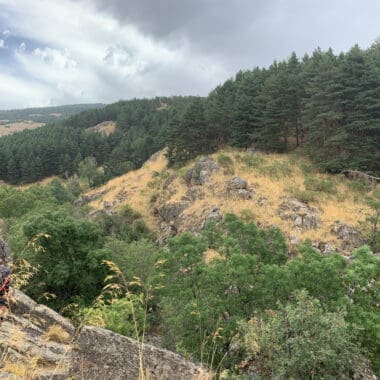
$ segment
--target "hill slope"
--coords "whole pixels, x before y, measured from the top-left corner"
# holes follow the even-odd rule
[[[195,232],[203,227],[205,220],[215,220],[227,213],[233,213],[254,219],[261,226],[277,226],[288,237],[290,245],[295,245],[303,239],[310,239],[323,251],[337,250],[348,253],[351,249],[364,243],[357,230],[370,211],[364,200],[364,196],[371,188],[366,189],[364,184],[349,181],[342,176],[336,176],[318,173],[310,162],[295,155],[282,155],[254,153],[235,150],[226,150],[214,154],[205,159],[199,159],[178,170],[168,169],[164,150],[156,154],[140,169],[114,179],[102,187],[91,191],[85,197],[90,206],[97,210],[112,212],[121,206],[127,204],[141,213],[148,225],[159,233],[160,238],[190,230]]]

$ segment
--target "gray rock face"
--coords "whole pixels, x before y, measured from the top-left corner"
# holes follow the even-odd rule
[[[300,229],[313,229],[317,228],[319,222],[318,213],[318,209],[310,207],[306,204],[297,200],[298,199],[288,198],[281,204],[278,210],[278,213],[282,219],[287,220],[293,220],[294,226]]]
[[[179,203],[170,203],[164,204],[161,206],[157,208],[157,213],[161,220],[168,223],[173,221],[177,219],[178,217],[189,205],[187,202],[181,202]]]
[[[140,354],[143,351],[143,368],[147,379],[198,379],[207,372],[202,368],[172,352],[145,344],[141,346],[137,341],[100,328],[85,326],[77,335],[73,325],[67,320],[57,313],[43,305],[38,304],[18,290],[12,289],[10,294],[11,304],[11,312],[0,325],[0,344],[1,368],[8,364],[7,370],[0,370],[0,378],[9,379],[22,379],[18,375],[21,368],[29,373],[27,378],[39,380],[64,380],[69,379],[91,380],[138,379]],[[46,333],[50,326],[58,327],[65,338],[58,339]],[[9,365],[13,363],[13,368],[19,368],[18,374],[12,373]]]
[[[193,202],[198,199],[203,199],[204,197],[204,192],[198,187],[191,187],[187,190],[186,195],[186,197],[192,202]]]
[[[134,340],[103,329],[87,326],[81,330],[76,342],[78,348],[74,355],[73,366],[71,372],[75,379],[103,380],[108,379],[118,380],[127,379],[139,379],[139,371],[140,355],[142,352],[143,372],[147,378],[172,380],[179,379],[195,379],[205,373],[201,368],[172,352],[149,345],[145,344],[140,347],[138,343]]]
[[[223,216],[220,210],[220,207],[218,206],[213,206],[209,213],[204,219],[200,227],[200,231],[201,230],[210,222],[218,223],[223,220]]]
[[[7,243],[0,237],[0,258],[4,260],[7,263],[12,261],[12,259],[11,252]]]
[[[247,200],[252,199],[253,195],[254,194],[252,190],[248,188],[248,182],[244,179],[240,177],[235,177],[226,182],[228,183],[226,184],[227,192],[227,196],[232,198],[237,199]]]
[[[235,177],[233,178],[227,182],[227,190],[236,190],[245,189],[245,191],[248,187],[248,184],[246,180],[240,177]]]
[[[213,173],[219,170],[219,165],[209,157],[201,157],[192,168],[188,170],[185,176],[185,180],[188,186],[194,186],[204,185],[209,179],[212,174]]]
[[[342,243],[341,250],[349,250],[353,248],[357,248],[361,246],[366,243],[365,239],[361,235],[358,230],[346,224],[342,223],[336,220],[331,227],[331,232],[335,234],[341,241],[342,239]]]
[[[163,190],[167,190],[170,185],[177,177],[177,176],[178,175],[175,174],[171,175],[164,181],[163,186]]]

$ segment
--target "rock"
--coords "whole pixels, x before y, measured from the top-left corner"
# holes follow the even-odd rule
[[[298,199],[288,198],[279,206],[278,213],[282,219],[287,220],[292,220],[295,226],[301,229],[314,229],[318,227],[319,220],[318,217],[318,209],[310,207],[306,204],[297,200]]]
[[[220,210],[220,208],[219,206],[215,206],[211,208],[211,209],[207,216],[206,216],[200,226],[200,230],[204,229],[207,224],[207,223],[211,222],[218,223],[223,220],[223,216]]]
[[[252,199],[253,193],[252,191],[244,189],[240,189],[235,193],[238,198],[245,200]]]
[[[234,177],[228,181],[226,186],[227,188],[227,196],[237,199],[241,199],[246,200],[252,199],[253,194],[254,194],[252,190],[248,188],[248,184],[246,180],[240,177]]]
[[[4,260],[6,263],[11,262],[12,262],[12,257],[11,252],[8,245],[5,240],[3,240],[0,236],[0,258]]]
[[[192,168],[188,170],[185,176],[185,180],[188,186],[192,186],[197,185],[195,186],[203,185],[208,182],[210,177],[212,173],[219,170],[219,165],[209,157],[201,157]]]
[[[268,199],[266,197],[262,196],[258,198],[256,204],[257,202],[257,205],[261,207],[267,203]]]
[[[319,243],[318,244],[318,248],[322,253],[329,254],[337,251],[334,245],[328,242],[321,242]]]
[[[178,176],[176,174],[172,174],[174,175],[171,175],[164,181],[163,186],[163,190],[167,190],[170,185]]]
[[[189,202],[182,202],[180,203],[167,203],[157,208],[157,213],[161,220],[167,222],[171,222],[177,219],[180,214],[189,206]]]
[[[6,371],[0,369],[0,378],[17,380],[23,378],[17,374],[28,371],[28,378],[39,380],[94,379],[110,380],[117,379],[137,379],[139,374],[139,354],[143,351],[143,365],[146,378],[153,379],[184,379],[207,378],[207,372],[201,367],[172,352],[146,344],[142,345],[134,340],[100,328],[84,326],[78,335],[71,323],[54,311],[43,305],[39,305],[19,290],[11,289],[11,312],[0,325],[0,348],[2,360],[2,366],[9,364]],[[53,325],[69,333],[68,338],[60,342],[49,335],[48,328]],[[16,370],[13,374],[12,367]]]
[[[186,196],[189,200],[189,201],[193,202],[198,199],[203,199],[204,197],[204,192],[198,187],[190,187],[186,192]]]
[[[245,191],[248,187],[248,184],[246,180],[241,178],[242,177],[235,177],[233,178],[227,182],[227,190],[234,190],[245,189]]]
[[[84,195],[80,196],[77,200],[74,201],[74,205],[78,207],[81,207],[87,204],[104,196],[107,192],[106,190],[99,192],[89,195]]]
[[[77,347],[74,356],[74,364],[71,370],[71,375],[76,379],[87,379],[98,380],[111,379],[115,380],[128,379],[139,379],[139,372],[140,354],[143,352],[142,358],[144,375],[150,379],[165,379],[169,380],[192,379],[200,378],[207,375],[205,370],[175,353],[146,344],[141,347],[138,342],[134,340],[103,329],[90,326],[85,326],[81,331],[76,341]]]
[[[342,247],[341,245],[342,250],[349,250],[353,248],[357,248],[365,244],[366,240],[362,237],[359,231],[352,227],[339,221],[335,221],[331,227],[331,232],[337,235],[338,239],[342,240]]]

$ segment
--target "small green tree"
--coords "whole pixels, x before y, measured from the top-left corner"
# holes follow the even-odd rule
[[[243,343],[246,352],[253,361],[256,370],[266,378],[277,379],[287,379],[291,378],[300,379],[319,379],[348,377],[355,370],[364,364],[357,346],[353,343],[348,323],[344,320],[344,312],[329,313],[324,310],[318,300],[311,298],[306,291],[295,292],[295,300],[285,306],[280,306],[278,311],[268,311],[266,316],[251,319],[245,327],[245,333]]]

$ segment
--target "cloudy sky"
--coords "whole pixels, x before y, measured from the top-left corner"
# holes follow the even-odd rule
[[[242,69],[268,65],[275,59],[286,59],[293,50],[301,56],[319,46],[323,49],[332,46],[335,52],[346,51],[355,43],[366,49],[380,36],[380,0],[0,0],[0,109],[96,102],[109,102],[136,97],[183,94],[205,95],[214,87]]]

